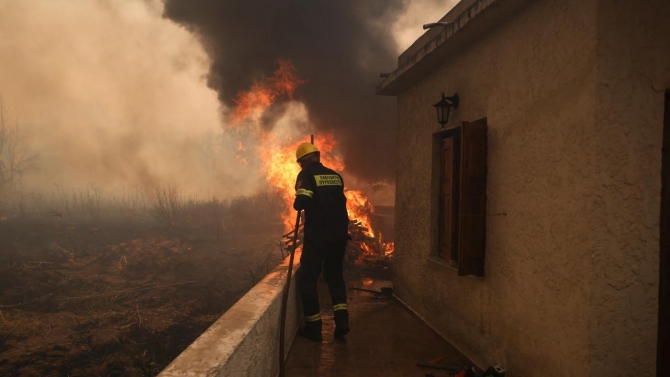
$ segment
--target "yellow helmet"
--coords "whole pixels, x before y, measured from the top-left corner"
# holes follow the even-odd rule
[[[312,144],[310,143],[303,143],[298,146],[298,147],[296,151],[296,159],[297,161],[309,154],[315,153],[320,151]]]

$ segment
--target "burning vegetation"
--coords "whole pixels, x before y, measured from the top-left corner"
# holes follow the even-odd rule
[[[292,133],[263,128],[259,121],[278,99],[288,99],[303,82],[289,61],[281,61],[274,75],[239,94],[238,106],[231,112],[233,132],[239,129],[252,135],[251,141],[234,143],[239,164],[258,162],[267,187],[259,192],[227,199],[201,198],[185,194],[174,186],[154,187],[153,191],[138,187],[120,192],[105,191],[92,185],[82,188],[54,185],[50,192],[25,189],[18,178],[31,169],[14,169],[16,180],[4,180],[0,225],[0,325],[3,333],[0,343],[0,375],[50,374],[71,375],[155,375],[281,260],[288,250],[287,240],[292,230],[294,187],[299,168],[295,160],[295,148],[302,141]],[[363,192],[344,187],[351,222],[347,261],[361,265],[387,265],[393,250],[393,243],[384,241],[381,231],[375,228],[375,209]],[[337,153],[337,143],[334,134],[317,134],[314,142],[321,150],[323,164],[346,174],[345,164]],[[12,150],[22,156],[33,156],[16,133],[11,135]],[[38,159],[31,157],[22,161],[38,164]]]
[[[154,376],[287,255],[283,235],[293,230],[295,182],[299,169],[294,157],[296,146],[313,134],[325,165],[343,174],[351,224],[347,260],[358,265],[386,264],[392,255],[393,243],[385,240],[388,208],[373,207],[356,177],[364,170],[357,166],[345,166],[345,158],[351,155],[336,127],[320,127],[318,106],[308,106],[302,91],[315,87],[315,76],[302,77],[293,60],[268,58],[269,74],[247,82],[244,86],[232,85],[232,103],[224,100],[202,82],[210,62],[194,35],[160,14],[168,1],[153,0],[145,2],[116,2],[103,7],[92,1],[59,15],[57,2],[13,3],[0,17],[0,29],[10,36],[0,49],[2,94],[11,99],[0,104],[0,375],[129,375]],[[352,88],[358,97],[354,102],[339,94],[336,111],[349,116],[340,118],[341,124],[358,112],[341,105],[346,101],[363,105],[361,85]],[[77,27],[79,20],[87,20],[87,34]],[[11,114],[5,111],[7,101],[15,106]],[[357,175],[348,175],[347,169],[358,168]],[[327,98],[310,92],[310,98]]]
[[[258,150],[267,182],[272,185],[283,200],[284,206],[282,217],[286,232],[294,228],[292,204],[295,196],[295,180],[300,170],[295,160],[295,150],[303,140],[293,141],[289,138],[281,138],[275,133],[258,126],[260,117],[278,98],[291,99],[295,91],[304,81],[300,79],[293,64],[288,60],[279,60],[279,67],[272,76],[263,81],[255,82],[248,91],[239,92],[235,101],[237,105],[232,113],[233,127],[243,122],[256,126],[254,130],[261,146]],[[392,255],[394,242],[384,242],[382,232],[374,230],[369,216],[374,213],[374,207],[361,191],[347,188],[345,180],[345,195],[347,199],[347,209],[351,223],[349,228],[351,241],[347,258],[360,263],[378,260],[388,260]],[[319,134],[314,139],[314,144],[318,146],[321,152],[321,160],[324,165],[339,172],[345,171],[345,163],[334,153],[337,143],[333,134]],[[286,239],[290,239],[291,232],[285,235]]]

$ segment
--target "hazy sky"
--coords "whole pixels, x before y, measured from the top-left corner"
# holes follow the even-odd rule
[[[56,184],[72,187],[92,186],[113,189],[139,187],[149,190],[159,185],[176,185],[188,193],[225,196],[251,192],[262,185],[253,156],[247,156],[247,165],[239,162],[238,142],[253,144],[253,136],[229,130],[225,127],[227,102],[221,100],[221,93],[211,88],[212,48],[194,28],[186,28],[164,16],[163,1],[157,0],[0,0],[0,87],[9,123],[20,126],[26,146],[40,155],[40,171],[26,178],[26,184],[49,188]],[[394,7],[402,11],[387,19],[392,21],[383,32],[375,31],[373,37],[384,36],[392,41],[395,57],[423,32],[421,24],[437,20],[455,3],[449,0],[396,1]],[[310,113],[317,114],[307,101],[307,108],[299,104],[289,106],[290,111],[281,112],[281,122],[310,123]],[[377,62],[367,70],[377,73],[394,69],[395,60],[383,64]],[[309,94],[309,85],[317,85],[314,78],[299,89]],[[356,148],[350,146],[342,152],[356,153]],[[374,87],[369,87],[367,95],[374,97]],[[271,72],[257,72],[260,79]],[[275,61],[263,62],[269,67],[276,65]],[[394,115],[393,99],[383,98],[390,103]],[[216,45],[224,54],[227,46]],[[244,33],[234,37],[244,41]],[[344,145],[352,145],[351,141],[343,140]]]
[[[396,43],[398,47],[397,52],[399,54],[409,47],[415,40],[425,32],[422,28],[423,24],[439,21],[458,1],[456,0],[421,0],[415,1],[408,0],[404,1],[406,7],[393,26],[391,31]]]

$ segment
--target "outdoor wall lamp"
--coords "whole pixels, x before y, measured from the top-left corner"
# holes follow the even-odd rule
[[[448,123],[450,111],[451,108],[458,108],[459,102],[459,97],[457,93],[450,97],[446,97],[444,93],[442,93],[442,99],[437,103],[433,105],[437,111],[438,124],[439,122],[443,128],[446,123]]]
[[[433,23],[424,24],[422,29],[426,30],[436,26],[441,26],[445,27],[452,23],[450,22],[437,22]]]

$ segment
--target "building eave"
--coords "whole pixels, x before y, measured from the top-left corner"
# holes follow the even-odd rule
[[[439,22],[451,22],[446,26],[437,26],[431,29],[415,41],[398,59],[398,68],[387,76],[376,88],[376,94],[395,96],[405,90],[428,73],[444,63],[448,59],[461,51],[481,38],[520,10],[527,4],[534,0],[463,0],[442,18]]]

